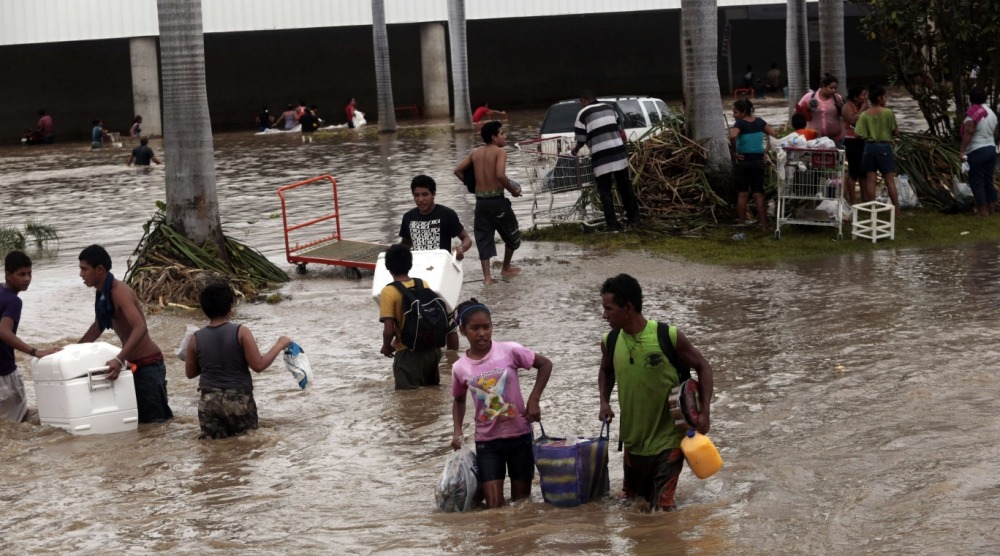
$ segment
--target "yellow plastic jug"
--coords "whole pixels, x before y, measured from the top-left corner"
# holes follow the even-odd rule
[[[693,429],[689,429],[685,438],[681,442],[681,448],[692,470],[699,479],[705,479],[715,474],[723,466],[723,461],[719,452],[711,440]]]

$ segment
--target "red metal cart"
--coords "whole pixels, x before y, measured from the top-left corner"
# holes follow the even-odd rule
[[[341,232],[337,185],[335,179],[328,174],[281,187],[276,191],[281,200],[287,262],[297,265],[298,272],[303,275],[306,271],[306,263],[312,263],[334,265],[352,268],[360,276],[359,268],[374,269],[379,254],[387,250],[388,246],[375,243],[347,240],[342,238]],[[332,187],[333,213],[319,215],[297,224],[289,224],[289,215],[286,197],[291,190],[312,185],[309,189],[311,194],[307,200],[315,200],[316,186],[328,181]],[[332,234],[328,224],[322,224],[331,220],[335,223]],[[296,237],[302,237],[302,241],[290,238],[293,232]],[[303,211],[308,211],[309,207],[303,204]],[[312,206],[314,212],[318,207]]]

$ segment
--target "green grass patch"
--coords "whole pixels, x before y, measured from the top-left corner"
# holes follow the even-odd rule
[[[619,234],[584,232],[576,225],[563,225],[526,231],[523,238],[535,241],[563,241],[604,250],[635,249],[681,258],[700,263],[718,265],[735,265],[767,261],[810,260],[831,256],[890,249],[940,247],[1000,240],[1000,216],[980,218],[964,214],[944,214],[932,208],[907,210],[904,216],[895,221],[895,240],[881,240],[876,243],[862,239],[851,240],[851,224],[845,223],[842,229],[844,239],[836,242],[836,228],[820,226],[782,225],[780,240],[775,240],[773,232],[765,234],[758,227],[704,226],[694,232],[656,222],[634,232]],[[744,233],[744,240],[733,239],[733,234]]]

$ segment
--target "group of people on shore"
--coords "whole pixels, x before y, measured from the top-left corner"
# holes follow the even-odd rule
[[[896,183],[896,163],[893,151],[894,143],[899,136],[899,127],[895,114],[887,105],[887,90],[878,84],[851,86],[845,100],[837,91],[839,82],[836,77],[826,74],[816,90],[807,92],[797,103],[791,126],[809,138],[826,137],[845,150],[847,173],[843,196],[849,204],[855,204],[859,188],[861,202],[876,201],[876,186],[878,175],[882,177],[891,203],[898,216],[901,212]],[[996,146],[1000,136],[996,114],[985,104],[986,96],[982,89],[976,88],[969,93],[970,108],[963,118],[961,156],[968,164],[968,176],[979,217],[994,213],[997,196],[993,183],[993,175],[996,163]],[[760,224],[765,233],[769,230],[764,203],[764,135],[777,136],[764,120],[753,115],[753,103],[747,99],[734,102],[733,113],[736,121],[730,132],[730,142],[734,153],[735,169],[734,176],[738,192],[738,216],[740,225],[746,223],[746,209],[749,195],[753,194]]]

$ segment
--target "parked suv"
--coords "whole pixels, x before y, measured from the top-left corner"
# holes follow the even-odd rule
[[[598,98],[597,101],[612,106],[618,114],[619,121],[622,122],[626,136],[632,142],[642,137],[653,127],[665,119],[670,120],[674,118],[673,113],[661,99],[645,96],[608,96]],[[542,123],[540,131],[540,138],[564,137],[572,140],[577,115],[582,108],[578,98],[558,102],[550,106]]]

